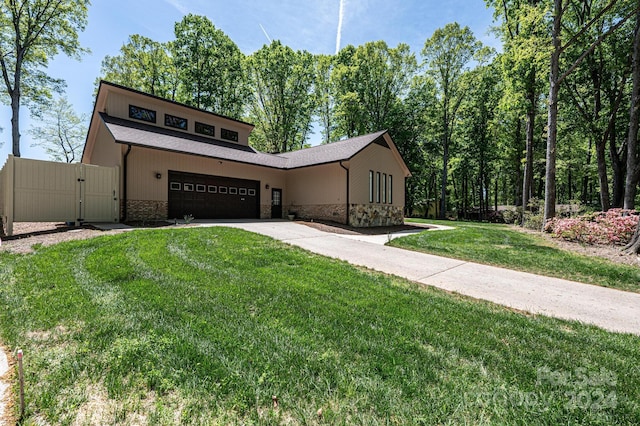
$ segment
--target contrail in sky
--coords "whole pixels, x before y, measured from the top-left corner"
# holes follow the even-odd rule
[[[337,54],[338,53],[340,49],[341,39],[342,28],[343,22],[344,6],[345,0],[340,0],[339,9],[339,13],[338,24],[336,40],[336,48],[335,53]]]
[[[270,44],[272,41],[265,29],[262,25],[262,24],[259,23],[259,25],[263,32]]]

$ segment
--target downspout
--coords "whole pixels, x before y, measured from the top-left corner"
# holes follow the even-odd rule
[[[346,172],[346,217],[345,224],[349,226],[350,208],[350,195],[349,174],[349,169],[343,165],[343,160],[341,160],[339,164]]]
[[[124,156],[123,163],[123,215],[120,222],[124,222],[127,218],[127,158],[130,153],[132,149],[131,144],[128,144],[128,148]]]

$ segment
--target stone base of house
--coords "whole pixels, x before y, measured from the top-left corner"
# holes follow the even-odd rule
[[[269,204],[261,204],[260,207],[260,218],[263,219],[270,219],[271,217],[271,205]]]
[[[168,218],[168,201],[138,200],[127,200],[126,221],[155,221],[172,219],[174,218]]]
[[[356,227],[366,227],[389,226],[402,225],[404,222],[403,208],[398,206],[374,204],[351,204],[349,215],[349,225]]]
[[[284,212],[285,216],[290,213],[295,213],[296,218],[308,220],[312,219],[329,221],[346,224],[346,204],[327,204],[325,205],[303,205],[287,206]]]

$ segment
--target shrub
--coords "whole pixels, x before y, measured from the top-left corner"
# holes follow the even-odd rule
[[[552,233],[555,237],[562,238],[566,240],[590,244],[603,244],[624,245],[630,241],[634,233],[638,223],[638,213],[632,210],[612,209],[606,212],[597,212],[573,218],[556,218],[548,222],[545,226],[545,230]]]
[[[522,220],[522,207],[517,207],[513,209],[507,209],[502,211],[502,215],[505,223],[510,224],[520,224]]]

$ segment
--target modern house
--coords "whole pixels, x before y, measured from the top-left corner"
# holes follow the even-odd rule
[[[99,87],[81,163],[110,167],[119,166],[121,215],[124,220],[174,219],[190,215],[197,219],[260,218],[282,218],[293,212],[298,217],[333,221],[361,227],[399,224],[403,222],[405,180],[410,174],[390,135],[384,131],[292,152],[277,154],[262,153],[250,147],[248,141],[253,125],[103,81]]]

